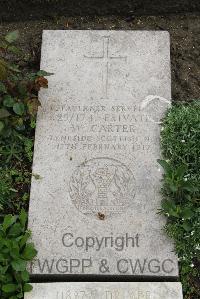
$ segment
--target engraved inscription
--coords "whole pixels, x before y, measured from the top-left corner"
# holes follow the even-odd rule
[[[60,106],[52,106],[45,107],[43,113],[50,114],[50,111],[56,111],[52,114],[51,112],[52,121],[61,122],[65,122],[65,127],[64,125],[59,135],[52,135],[46,136],[48,145],[51,141],[52,146],[57,150],[66,150],[71,152],[79,151],[98,152],[98,155],[105,155],[105,151],[112,151],[120,153],[129,152],[138,156],[139,154],[152,152],[155,144],[158,144],[159,140],[159,136],[156,136],[151,133],[154,128],[155,124],[149,120],[149,116],[145,112],[139,105],[89,105],[68,105],[67,103]],[[137,133],[140,127],[148,125],[150,129],[139,134]]]
[[[139,289],[137,290],[132,290],[118,289],[114,288],[111,290],[101,290],[101,291],[97,289],[79,290],[75,291],[71,290],[62,291],[57,293],[56,299],[97,299],[95,298],[104,299],[120,299],[124,298],[131,299],[153,299],[153,294],[152,294],[148,291],[143,291]]]
[[[103,60],[104,63],[103,68],[104,66],[102,77],[103,94],[102,98],[107,99],[108,99],[108,89],[109,71],[110,65],[113,59],[122,59],[126,62],[127,61],[127,57],[123,56],[114,56],[109,54],[110,50],[109,48],[110,38],[109,36],[104,36],[103,39],[103,51],[102,55],[98,56],[90,56],[84,55],[85,58],[95,59],[99,59]]]
[[[74,172],[70,181],[70,196],[72,201],[79,211],[80,211],[84,214],[96,214],[99,212],[109,215],[114,214],[119,214],[125,211],[132,201],[135,195],[135,180],[133,175],[126,165],[112,158],[107,158],[101,157],[92,159],[81,164]]]

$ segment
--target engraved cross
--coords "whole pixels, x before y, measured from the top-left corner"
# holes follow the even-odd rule
[[[116,56],[110,55],[109,50],[110,37],[108,36],[104,36],[103,39],[103,50],[102,55],[98,56],[90,56],[84,55],[85,58],[96,59],[103,60],[103,67],[102,82],[103,94],[102,98],[107,99],[108,99],[108,89],[109,77],[109,73],[110,65],[114,59],[122,59],[126,62],[127,61],[127,57],[125,56]]]

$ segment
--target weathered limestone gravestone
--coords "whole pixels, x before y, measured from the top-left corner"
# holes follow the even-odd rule
[[[162,230],[165,219],[156,213],[160,206],[161,171],[156,161],[160,155],[159,143],[160,121],[170,103],[171,93],[169,36],[167,32],[127,31],[44,31],[42,49],[41,69],[54,73],[49,79],[49,88],[40,93],[41,107],[38,114],[33,169],[33,174],[39,174],[41,178],[36,180],[33,175],[29,216],[29,226],[33,233],[33,239],[38,250],[38,257],[30,267],[33,274],[74,274],[163,276],[178,277],[177,260],[171,243]],[[163,295],[168,288],[167,284],[161,284],[154,298],[178,298],[172,288],[171,297]],[[150,290],[155,287],[145,283],[144,287]],[[40,294],[40,298],[51,298],[50,295],[46,297]],[[131,298],[126,295],[119,298]],[[36,293],[41,291],[36,289]]]
[[[97,283],[93,282],[81,282],[77,283],[72,282],[68,283],[39,284],[33,285],[34,289],[32,293],[26,295],[24,299],[63,299],[67,298],[74,299],[183,299],[182,295],[181,284],[174,282],[169,283],[159,282],[153,282],[149,283],[143,282],[129,282],[110,283],[100,282]]]

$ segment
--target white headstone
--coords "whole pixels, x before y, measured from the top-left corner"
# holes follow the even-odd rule
[[[181,284],[176,282],[147,282],[97,282],[99,283],[91,282],[70,282],[66,283],[62,283],[34,284],[33,292],[25,294],[25,299],[183,299],[182,295],[182,291]]]
[[[173,245],[162,230],[165,223],[165,218],[157,214],[161,200],[161,170],[157,162],[160,155],[159,140],[161,119],[170,103],[171,93],[170,64],[170,47],[168,32],[128,31],[44,31],[43,35],[41,69],[55,74],[49,77],[49,88],[40,92],[41,107],[38,114],[33,167],[33,172],[41,177],[33,176],[29,217],[29,227],[33,233],[33,239],[38,250],[38,256],[31,269],[33,274],[95,274],[118,275],[178,276],[177,260],[173,251]]]

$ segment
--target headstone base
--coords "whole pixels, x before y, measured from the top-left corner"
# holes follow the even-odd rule
[[[27,293],[24,298],[27,299],[90,299],[183,299],[181,283],[175,282],[66,282],[62,283],[39,283],[33,284],[33,290],[31,293]]]

